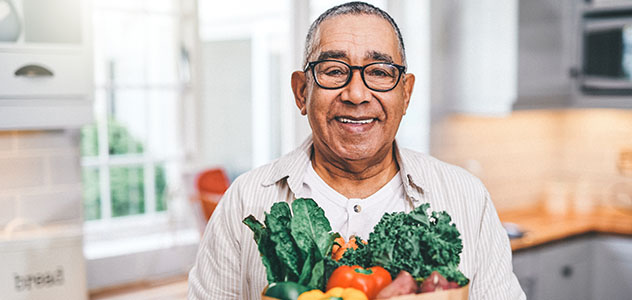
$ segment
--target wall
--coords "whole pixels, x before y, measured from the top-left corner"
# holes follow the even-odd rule
[[[81,175],[79,143],[80,134],[77,130],[67,131],[58,130],[54,131],[0,131],[0,228],[4,227],[11,220],[18,217],[27,219],[43,225],[60,222],[73,221],[80,221],[82,214],[82,202]]]
[[[197,115],[199,119],[199,153],[201,157],[201,166],[223,166],[232,177],[252,168],[252,136],[251,65],[251,61],[247,58],[251,57],[251,40],[234,40],[232,41],[222,41],[204,42],[202,46],[203,67],[202,94],[201,108]]]
[[[614,189],[632,197],[628,178],[621,176],[615,165],[621,150],[632,148],[632,111],[614,110],[542,110],[538,111],[519,111],[503,118],[452,115],[432,124],[431,153],[438,158],[464,167],[480,178],[488,188],[498,210],[509,210],[532,207],[552,193],[561,193],[570,199],[606,203],[612,201]]]

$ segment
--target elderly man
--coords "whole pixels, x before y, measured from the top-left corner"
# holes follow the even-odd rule
[[[352,2],[329,9],[312,24],[307,37],[304,70],[293,72],[291,81],[296,103],[301,113],[307,116],[313,135],[296,150],[269,164],[251,171],[237,178],[221,201],[209,223],[199,249],[196,263],[190,273],[189,299],[258,299],[267,282],[264,268],[251,231],[241,222],[249,213],[261,220],[275,201],[292,201],[297,198],[313,198],[324,210],[333,230],[347,238],[353,234],[367,239],[372,228],[385,212],[408,211],[424,203],[430,203],[432,210],[445,210],[450,214],[461,233],[464,247],[459,268],[471,281],[470,299],[526,299],[511,268],[511,254],[507,236],[500,223],[489,195],[481,182],[460,168],[446,164],[426,155],[397,147],[395,137],[401,120],[407,109],[415,80],[414,74],[407,73],[403,41],[398,27],[387,13],[366,3]]]

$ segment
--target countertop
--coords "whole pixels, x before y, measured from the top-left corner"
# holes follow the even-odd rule
[[[628,235],[632,236],[632,210],[604,207],[599,207],[594,209],[591,213],[581,214],[576,214],[572,213],[564,215],[556,215],[548,213],[544,209],[537,208],[526,210],[507,212],[499,212],[499,216],[502,222],[511,222],[519,225],[525,233],[522,238],[514,239],[511,240],[511,247],[513,251],[524,249],[567,238],[583,234],[595,232],[599,233]]]

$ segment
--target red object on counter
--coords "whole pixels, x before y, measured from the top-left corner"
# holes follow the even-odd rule
[[[209,220],[218,203],[230,184],[228,177],[223,168],[214,168],[203,171],[197,176],[196,185],[198,192],[198,197],[205,217],[207,221]]]

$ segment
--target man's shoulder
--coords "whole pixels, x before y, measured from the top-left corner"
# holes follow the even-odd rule
[[[263,186],[267,182],[271,181],[275,174],[277,167],[280,158],[273,161],[245,172],[240,175],[234,180],[233,184],[237,186],[249,186],[258,185]]]
[[[282,179],[290,174],[291,169],[296,168],[297,157],[302,149],[298,148],[293,151],[282,156],[268,163],[255,168],[241,174],[235,179],[234,184],[241,186],[251,186],[256,185],[264,187],[271,185]]]
[[[429,183],[447,182],[446,181],[464,184],[469,186],[484,187],[481,180],[463,168],[454,164],[443,161],[433,156],[410,149],[402,148],[400,150],[401,156],[407,172],[412,174],[414,177],[418,177]]]

